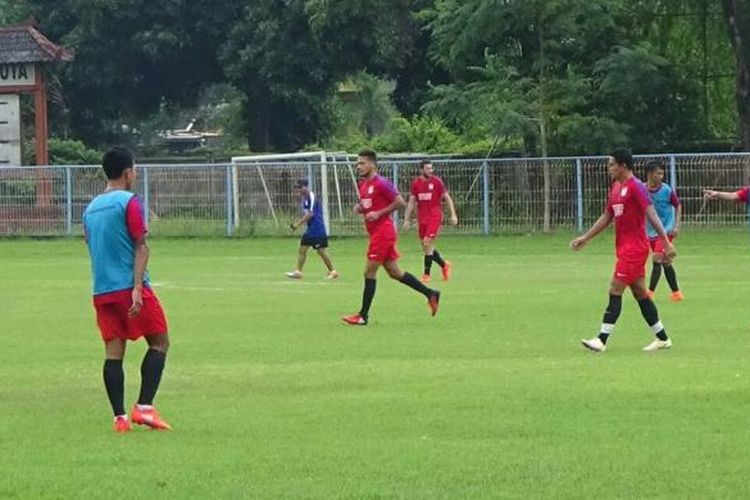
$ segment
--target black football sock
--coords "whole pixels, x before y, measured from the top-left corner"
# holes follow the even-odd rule
[[[106,359],[103,368],[103,377],[107,394],[115,416],[124,415],[126,414],[124,407],[124,377],[123,364],[122,360]]]
[[[376,279],[365,278],[364,290],[363,291],[362,307],[359,314],[362,318],[367,319],[372,302],[375,295],[376,287]]]
[[[433,261],[433,255],[425,255],[424,258],[424,274],[426,275],[430,275]]]
[[[664,268],[664,274],[671,289],[673,293],[674,292],[678,291],[679,287],[677,281],[675,269],[672,265],[665,265]]]
[[[413,275],[407,272],[406,272],[400,281],[402,283],[417,291],[423,295],[428,298],[435,293],[433,290],[427,287],[422,283]]]
[[[659,340],[666,341],[668,337],[662,324],[659,318],[657,309],[653,301],[649,298],[638,300],[642,315],[652,331]]]
[[[603,342],[601,343],[606,344],[609,336],[613,333],[614,327],[621,313],[622,300],[622,296],[610,294],[609,297],[609,302],[604,314],[600,331],[598,338]]]
[[[438,264],[441,268],[445,266],[445,262],[439,252],[435,249],[433,252],[433,258],[434,262]]]
[[[138,400],[138,404],[145,405],[151,405],[158,389],[165,364],[166,356],[164,352],[154,349],[149,349],[146,353],[142,362],[141,369],[141,374],[142,378],[140,394]]]
[[[651,276],[650,279],[650,283],[649,288],[651,292],[655,291],[662,274],[662,264],[658,263],[653,263]],[[666,269],[665,272],[666,274]]]

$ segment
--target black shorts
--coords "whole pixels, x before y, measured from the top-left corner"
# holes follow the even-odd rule
[[[301,241],[300,246],[306,246],[311,247],[316,250],[328,247],[328,240],[326,236],[319,237],[303,235]]]

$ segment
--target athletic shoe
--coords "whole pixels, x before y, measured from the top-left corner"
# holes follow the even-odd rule
[[[135,405],[131,411],[131,417],[134,424],[145,425],[153,429],[162,430],[169,430],[172,428],[169,424],[162,420],[157,410],[152,406],[146,409],[140,409],[138,405]]]
[[[126,415],[121,415],[123,416],[118,416],[114,418],[114,422],[113,427],[114,430],[119,433],[123,433],[131,431],[131,425]]]
[[[683,293],[680,290],[673,292],[670,295],[670,299],[671,301],[676,303],[681,301],[685,298],[684,297]]]
[[[335,270],[328,272],[326,276],[326,279],[330,280],[335,279],[339,277],[339,273]]]
[[[434,317],[438,313],[440,297],[440,291],[434,291],[431,295],[428,300],[428,305],[431,311],[431,315]]]
[[[421,282],[424,283],[429,283],[431,280],[431,276],[427,274],[423,274],[420,279]]]
[[[648,290],[647,292],[648,298],[652,299],[653,300],[655,296],[655,292],[651,290]]]
[[[659,340],[658,338],[653,340],[650,344],[643,348],[643,352],[652,352],[663,349],[668,349],[672,347],[671,339],[668,338],[666,341]]]
[[[445,265],[440,269],[442,269],[443,281],[448,281],[451,277],[452,265],[450,261],[445,261]]]
[[[302,279],[303,276],[302,272],[298,270],[293,270],[295,271],[285,273],[286,276],[291,279]]]
[[[581,341],[583,346],[592,351],[600,353],[606,351],[606,345],[597,337],[590,339],[582,339]]]
[[[358,314],[342,317],[342,320],[346,323],[350,325],[354,325],[365,326],[368,322],[367,318],[362,317]]]

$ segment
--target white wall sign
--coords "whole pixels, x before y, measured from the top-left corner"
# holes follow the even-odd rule
[[[0,63],[0,87],[27,85],[35,85],[35,65],[32,63]]]
[[[21,138],[20,99],[18,95],[12,94],[0,94],[0,166],[17,165],[21,165]]]

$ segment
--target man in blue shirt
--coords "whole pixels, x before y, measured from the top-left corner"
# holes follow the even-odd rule
[[[295,230],[304,224],[307,226],[300,243],[297,267],[294,271],[287,272],[286,276],[292,279],[301,279],[303,275],[302,270],[304,266],[309,248],[315,249],[323,261],[328,271],[325,279],[336,279],[339,275],[333,265],[327,250],[328,244],[327,233],[321,205],[315,195],[310,189],[307,179],[299,179],[294,186],[301,201],[302,217],[290,225],[291,229]]]
[[[669,185],[662,182],[665,174],[665,169],[662,163],[655,161],[650,161],[646,168],[648,190],[656,212],[671,242],[679,234],[682,206],[676,193]],[[684,296],[679,288],[674,267],[664,256],[664,245],[653,226],[649,223],[647,229],[650,244],[652,251],[652,270],[649,288],[649,295],[653,298],[657,286],[663,272],[671,289],[670,301],[677,302],[683,300]]]

